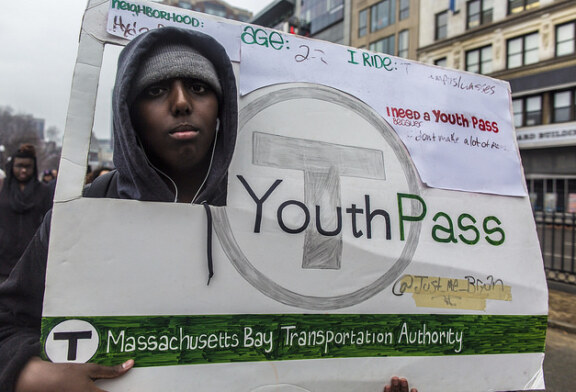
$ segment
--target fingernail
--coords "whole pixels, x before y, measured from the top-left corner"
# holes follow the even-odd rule
[[[135,362],[131,359],[127,361],[122,364],[122,368],[125,369],[132,367],[132,366],[134,363]]]

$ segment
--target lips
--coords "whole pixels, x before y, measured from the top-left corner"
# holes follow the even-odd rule
[[[179,140],[189,140],[195,138],[199,133],[199,129],[189,124],[182,124],[172,129],[169,133],[172,138]]]

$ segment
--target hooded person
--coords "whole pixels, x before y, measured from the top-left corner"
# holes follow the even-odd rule
[[[7,164],[7,173],[0,196],[0,281],[5,280],[39,227],[47,211],[51,208],[52,200],[50,189],[38,180],[38,173],[36,155],[34,146],[30,144],[22,144]]]
[[[135,107],[139,97],[151,86],[157,89],[166,88],[161,82],[177,79],[204,82],[214,91],[218,99],[217,127],[211,148],[207,170],[192,202],[221,206],[226,203],[227,173],[234,149],[237,129],[237,92],[235,78],[231,63],[223,47],[211,37],[197,32],[172,28],[162,28],[137,37],[120,54],[117,76],[112,98],[114,133],[114,164],[117,170],[94,183],[107,182],[105,197],[151,201],[183,201],[180,181],[184,186],[189,181],[172,178],[170,171],[153,150],[157,146],[171,148],[183,139],[174,140],[178,130],[168,125],[161,140],[147,141],[141,115]],[[178,119],[173,123],[182,128],[181,136],[187,132],[195,133],[196,124],[189,124],[189,129]],[[182,166],[186,156],[179,155],[177,164]],[[138,133],[135,126],[140,128]]]
[[[116,170],[99,177],[83,191],[86,197],[103,197],[147,201],[201,203],[221,206],[226,203],[227,172],[233,153],[237,129],[237,92],[232,65],[223,47],[211,37],[197,32],[168,27],[150,31],[137,37],[124,48],[119,58],[113,100],[114,160]],[[133,366],[133,361],[111,367],[92,364],[61,365],[40,360],[40,330],[47,258],[50,218],[49,213],[29,246],[6,282],[0,288],[0,391],[64,390],[88,390],[95,379],[119,377]],[[47,386],[48,379],[55,384]]]

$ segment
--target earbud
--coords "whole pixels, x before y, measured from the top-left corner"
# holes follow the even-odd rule
[[[218,132],[220,127],[220,120],[221,119],[217,118],[216,125],[216,132]]]

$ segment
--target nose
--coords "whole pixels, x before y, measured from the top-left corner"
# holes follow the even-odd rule
[[[172,83],[170,94],[171,102],[171,110],[174,116],[185,115],[192,113],[192,102],[189,95],[185,85],[181,80],[176,79]]]

